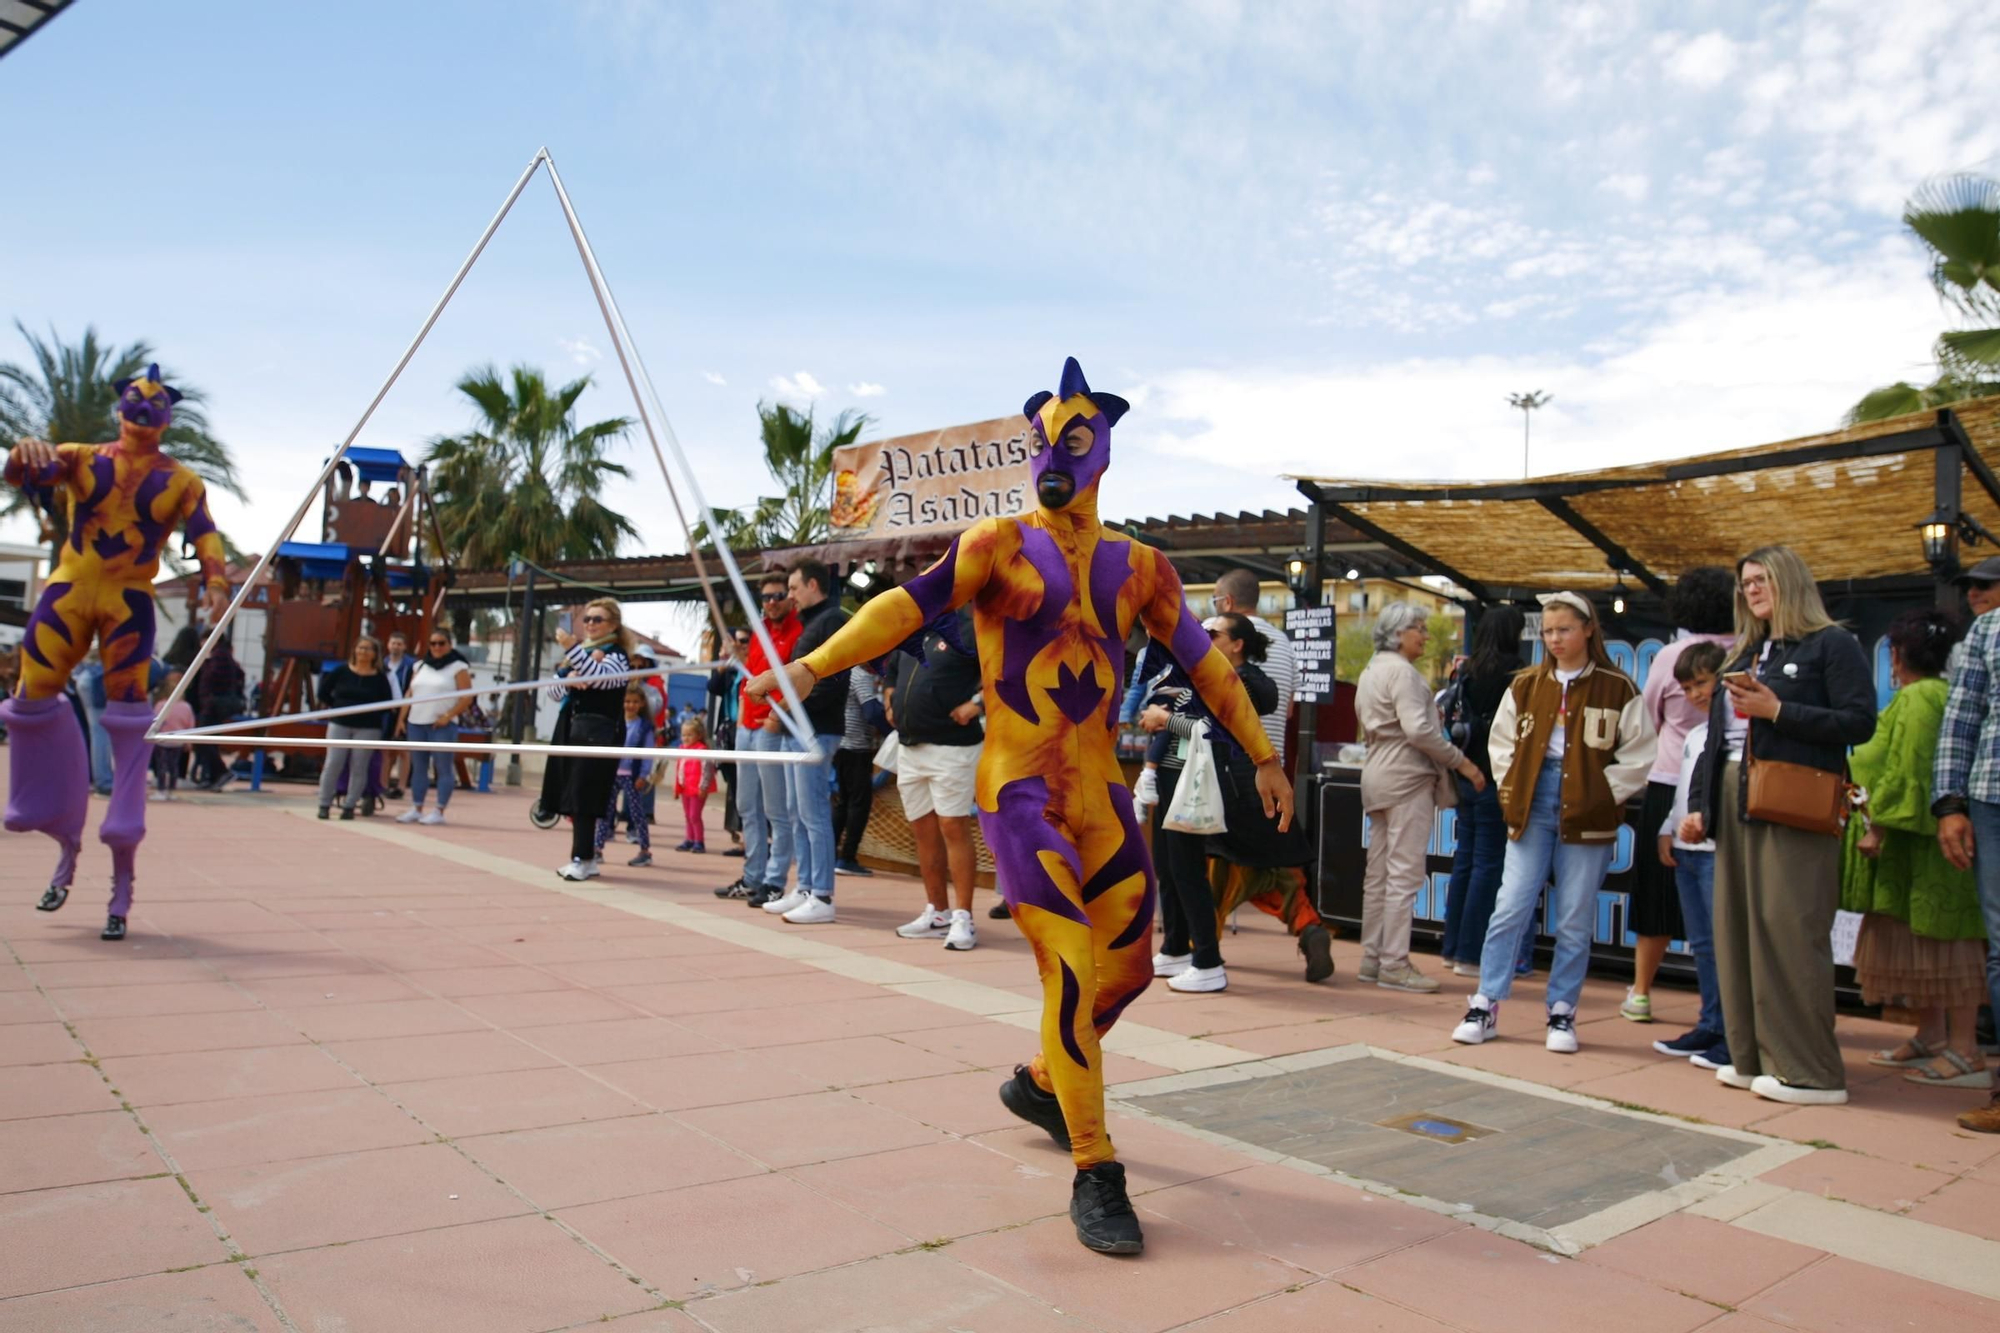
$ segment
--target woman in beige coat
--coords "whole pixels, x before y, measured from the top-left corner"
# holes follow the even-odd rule
[[[1362,805],[1370,826],[1364,889],[1360,979],[1388,989],[1435,992],[1439,983],[1410,964],[1409,947],[1415,896],[1426,875],[1426,852],[1435,817],[1437,792],[1443,771],[1455,771],[1479,791],[1485,787],[1485,774],[1444,736],[1430,686],[1414,664],[1423,655],[1428,637],[1426,612],[1410,604],[1396,601],[1382,608],[1372,628],[1376,653],[1359,679],[1355,703],[1358,722],[1368,747],[1361,780]]]

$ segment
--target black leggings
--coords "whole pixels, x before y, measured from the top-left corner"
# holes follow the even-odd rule
[[[834,769],[838,786],[834,814],[838,859],[856,861],[872,808],[873,796],[873,753],[865,750],[839,749],[834,755]]]
[[[1222,967],[1214,897],[1209,885],[1205,837],[1164,829],[1163,821],[1182,769],[1162,767],[1157,770],[1158,800],[1152,811],[1153,846],[1163,929],[1162,953],[1175,956],[1193,953],[1192,966],[1199,968]]]

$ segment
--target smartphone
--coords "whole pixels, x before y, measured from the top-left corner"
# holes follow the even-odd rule
[[[1746,687],[1753,679],[1752,673],[1748,671],[1733,671],[1723,673],[1721,678],[1725,684],[1734,684],[1740,687]]]
[[[564,633],[571,634],[575,633],[572,614],[565,611],[561,616],[559,622],[559,627]]]

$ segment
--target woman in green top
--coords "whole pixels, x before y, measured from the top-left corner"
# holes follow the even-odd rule
[[[1864,915],[1853,964],[1866,1001],[1914,1012],[1918,1030],[1903,1046],[1875,1054],[1870,1064],[1909,1068],[1908,1081],[1936,1086],[1989,1088],[1992,1079],[1974,1034],[1978,1005],[1986,998],[1984,932],[1975,878],[1945,861],[1936,839],[1937,820],[1930,814],[1932,770],[1949,689],[1941,673],[1963,628],[1954,616],[1935,610],[1912,610],[1898,617],[1888,630],[1892,676],[1898,692],[1881,714],[1874,737],[1851,753],[1853,780],[1867,792],[1867,804],[1845,832],[1841,907]]]

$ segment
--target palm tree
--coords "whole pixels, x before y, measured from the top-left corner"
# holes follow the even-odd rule
[[[33,351],[34,367],[0,363],[0,440],[9,445],[23,435],[59,443],[106,443],[119,438],[116,381],[136,377],[157,357],[153,347],[142,340],[116,350],[101,342],[94,328],[87,326],[80,345],[68,346],[54,330],[46,343],[17,321],[14,326]],[[184,395],[174,409],[174,421],[160,439],[163,452],[189,467],[209,484],[247,502],[228,448],[211,434],[202,406],[206,396],[168,371],[162,374]],[[0,505],[0,518],[28,509],[31,500],[25,491],[11,491]],[[62,513],[44,513],[44,534],[54,543],[66,537]]]
[[[734,549],[798,546],[822,541],[831,536],[828,503],[834,450],[852,444],[872,422],[870,417],[851,409],[838,414],[832,422],[820,426],[811,407],[801,411],[783,403],[769,404],[760,401],[757,407],[764,458],[768,472],[781,491],[738,510],[716,509],[691,535],[698,546],[720,541]]]
[[[535,562],[610,557],[637,530],[625,516],[606,507],[599,497],[605,476],[629,476],[627,468],[604,457],[609,446],[626,435],[633,420],[621,416],[578,427],[573,406],[591,382],[587,375],[551,391],[539,369],[516,365],[506,383],[491,365],[471,371],[455,385],[476,407],[479,419],[471,432],[432,440],[426,456],[444,543],[455,560],[472,568],[494,568],[517,556]]]
[[[1930,251],[1932,284],[1942,301],[1973,327],[1943,332],[1934,350],[1940,373],[1930,384],[1921,387],[1904,381],[1872,391],[1847,413],[1849,425],[2000,393],[2000,180],[1961,173],[1926,182],[1906,203],[1902,222]]]

